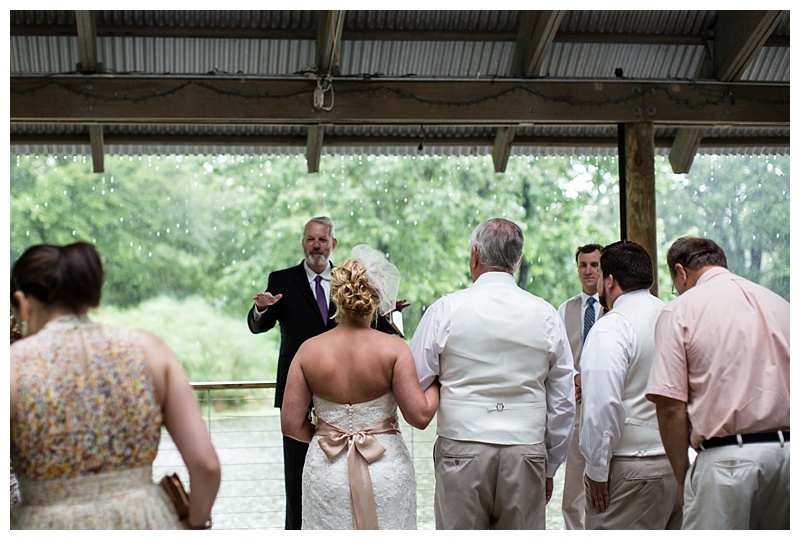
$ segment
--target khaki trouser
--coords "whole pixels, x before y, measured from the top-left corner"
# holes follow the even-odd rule
[[[683,529],[790,529],[790,443],[769,443],[756,443],[718,447],[700,451],[686,475],[684,493],[684,514]]]
[[[498,529],[545,529],[545,489],[546,457],[544,443],[528,445],[503,445],[455,440],[438,437],[434,447],[435,493],[435,517],[437,529],[468,529],[475,530]]]
[[[585,497],[586,507],[585,530],[610,530],[633,529],[668,530],[680,529],[682,514],[678,501],[677,484],[668,458],[663,455],[648,457],[629,457],[613,456],[610,464],[609,475],[609,506],[603,513],[597,514],[590,502],[588,490]]]
[[[585,492],[584,481],[585,461],[579,449],[579,436],[580,428],[579,417],[577,414],[573,433],[573,437],[569,449],[565,465],[564,481],[562,495],[562,514],[564,521],[564,529],[569,530],[583,530],[585,521]]]

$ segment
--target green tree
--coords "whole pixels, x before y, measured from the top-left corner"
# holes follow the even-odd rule
[[[329,215],[335,220],[339,245],[332,258],[340,263],[357,243],[366,243],[384,252],[403,275],[400,294],[413,303],[404,313],[406,335],[411,336],[425,308],[444,294],[469,286],[469,237],[476,224],[491,217],[505,217],[520,224],[527,241],[517,283],[555,305],[578,292],[573,250],[587,242],[606,244],[619,239],[618,161],[613,157],[511,157],[505,174],[495,174],[489,157],[429,156],[324,156],[317,174],[308,174],[303,156],[220,156],[106,157],[106,173],[94,174],[86,157],[14,157],[10,183],[11,261],[34,243],[95,242],[107,269],[103,306],[126,313],[135,328],[144,317],[141,309],[163,311],[163,296],[185,301],[185,308],[174,308],[175,323],[157,322],[153,328],[186,345],[182,352],[199,377],[233,378],[249,372],[243,365],[261,366],[277,342],[277,331],[264,336],[250,336],[243,321],[255,293],[265,288],[268,272],[298,264],[302,257],[300,239],[304,223],[312,216]],[[731,270],[789,297],[789,156],[697,157],[689,175],[672,175],[666,158],[656,157],[657,218],[659,286],[663,299],[669,299],[670,282],[663,254],[674,239],[687,234],[710,236],[726,250]],[[230,321],[237,321],[248,358],[230,362],[228,376],[205,357],[218,353],[188,330],[199,317],[206,333],[230,332]]]
[[[665,162],[660,165],[657,187],[659,243],[662,247],[660,259],[661,291],[670,289],[669,275],[666,265],[666,251],[674,240],[684,235],[695,235],[707,237],[718,243],[726,253],[729,269],[733,272],[757,283],[761,283],[788,300],[790,271],[789,197],[790,191],[788,157],[738,156],[724,158],[717,156],[697,156],[688,175],[673,175]]]

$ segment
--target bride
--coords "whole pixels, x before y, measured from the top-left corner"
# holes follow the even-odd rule
[[[303,473],[302,529],[416,529],[416,483],[412,461],[397,424],[398,405],[407,423],[418,429],[426,428],[437,410],[439,394],[438,385],[434,384],[423,393],[419,384],[411,351],[401,338],[371,329],[370,324],[377,312],[388,312],[394,305],[399,285],[399,272],[383,255],[367,246],[359,244],[353,251],[353,257],[332,270],[331,297],[337,308],[335,318],[338,324],[334,329],[306,341],[295,355],[289,371],[281,417],[282,430],[285,435],[310,444]],[[308,404],[313,401],[316,425],[307,420]]]

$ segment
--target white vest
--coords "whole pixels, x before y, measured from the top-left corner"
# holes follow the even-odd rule
[[[510,283],[475,283],[470,288],[448,295],[451,309],[451,328],[445,349],[440,356],[440,402],[437,419],[437,434],[445,438],[502,444],[532,444],[544,441],[547,408],[545,385],[550,365],[544,322],[548,308],[557,317],[554,308],[541,299]]]
[[[658,426],[655,405],[644,397],[654,357],[654,334],[656,321],[664,305],[662,301],[651,295],[642,295],[641,301],[624,303],[610,312],[622,316],[633,326],[637,340],[636,356],[630,366],[624,383],[623,404],[625,411],[625,419],[620,438],[611,454],[631,454],[641,451],[663,448]]]

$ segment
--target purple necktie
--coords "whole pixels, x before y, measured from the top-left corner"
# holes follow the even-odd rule
[[[319,274],[315,279],[316,284],[315,289],[317,303],[324,322],[327,326],[328,312],[328,304],[327,304],[324,290],[321,284],[322,277]]]

